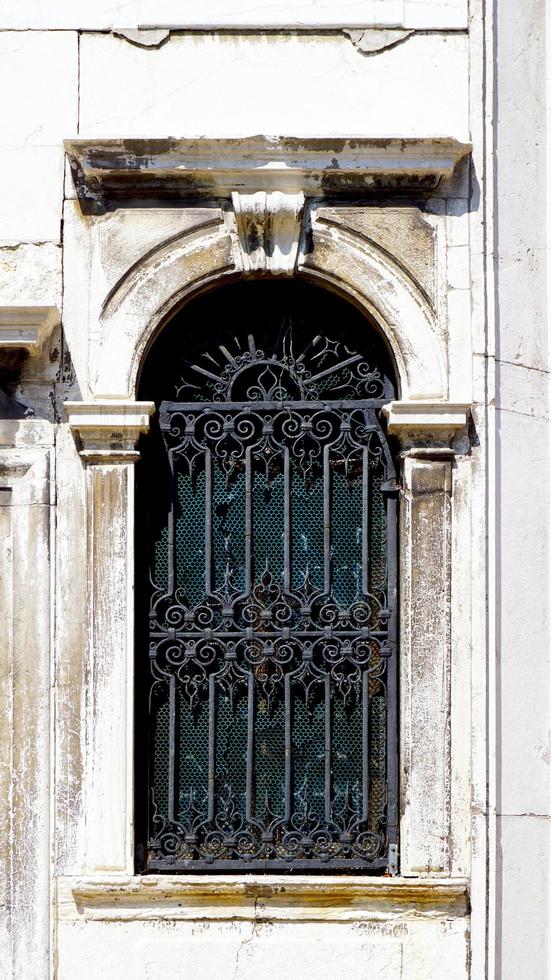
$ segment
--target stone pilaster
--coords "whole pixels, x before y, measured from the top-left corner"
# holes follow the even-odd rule
[[[400,739],[401,778],[401,873],[406,875],[430,872],[449,873],[451,866],[450,842],[451,838],[451,584],[453,462],[455,454],[450,445],[466,432],[468,405],[431,402],[394,402],[384,408],[389,433],[397,437],[402,446],[400,529],[401,551],[400,582],[400,665],[401,712]]]
[[[86,740],[84,782],[86,809],[85,863],[89,873],[108,870],[130,872],[133,867],[132,814],[133,806],[132,764],[133,636],[134,555],[133,550],[134,494],[134,462],[140,457],[136,447],[140,434],[147,431],[154,404],[147,402],[102,402],[89,404],[67,402],[66,409],[70,426],[77,441],[86,472],[87,622]]]
[[[15,421],[0,420],[0,976],[45,978],[49,977],[50,926],[49,921],[50,867],[50,691],[51,607],[50,584],[51,526],[50,466],[52,461],[53,429],[46,421]]]

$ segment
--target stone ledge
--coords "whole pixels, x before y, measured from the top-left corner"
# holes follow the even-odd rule
[[[46,339],[60,322],[59,312],[55,306],[10,306],[0,306],[0,349],[22,349],[33,355],[40,353]]]
[[[325,921],[351,921],[376,918],[447,917],[466,916],[469,910],[467,879],[390,877],[249,875],[240,877],[214,875],[110,876],[60,878],[59,883],[59,912],[62,919],[130,920],[137,919],[218,919]]]
[[[443,178],[450,178],[457,163],[470,152],[470,145],[449,137],[357,137],[341,138],[254,136],[238,138],[171,138],[67,139],[65,146],[79,199],[84,210],[103,209],[106,200],[144,197],[167,198],[230,198],[233,191],[248,194],[279,191],[286,194],[303,194],[310,197],[329,196],[363,196],[367,192],[382,189],[432,191]]]

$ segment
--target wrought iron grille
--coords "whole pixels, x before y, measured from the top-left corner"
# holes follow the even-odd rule
[[[233,337],[229,343],[205,348],[185,365],[175,401],[161,404],[159,418],[168,467],[169,504],[166,521],[152,534],[149,609],[149,810],[145,866],[150,871],[203,870],[384,870],[396,831],[396,504],[393,464],[378,414],[388,395],[382,373],[337,337],[310,334],[288,323],[261,348],[252,333]]]

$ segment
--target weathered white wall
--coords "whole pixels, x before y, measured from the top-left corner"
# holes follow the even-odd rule
[[[467,89],[468,49],[465,34],[416,35],[375,57],[362,54],[343,33],[323,35],[250,35],[208,34],[174,35],[158,49],[144,49],[107,34],[88,34],[81,38],[80,134],[101,137],[127,135],[167,136],[280,134],[305,136],[310,135],[451,135],[468,140]],[[333,117],[329,128],[327,122],[328,111]],[[331,114],[330,106],[339,110]]]
[[[115,923],[107,927],[91,922],[78,931],[78,938],[70,935],[71,927],[63,925],[60,935],[61,959],[58,980],[72,980],[76,975],[85,980],[120,980],[121,976],[130,976],[135,980],[153,980],[168,975],[173,980],[255,980],[260,976],[273,980],[291,977],[295,980],[310,980],[318,976],[357,977],[367,980],[384,977],[406,980],[429,977],[433,980],[465,980],[465,927],[462,921],[444,921],[437,930],[431,922],[368,922],[352,924],[329,923],[231,922],[215,923]]]
[[[182,16],[181,3],[0,0],[0,83],[4,97],[0,130],[0,304],[55,304],[65,325],[25,367],[17,395],[37,413],[21,430],[0,421],[1,460],[8,478],[21,448],[48,465],[53,483],[41,500],[29,501],[19,475],[1,505],[2,545],[0,575],[4,633],[0,653],[5,703],[1,769],[2,905],[0,977],[116,978],[285,976],[310,977],[317,973],[405,980],[466,978],[512,980],[545,980],[549,974],[550,751],[549,658],[549,288],[546,281],[549,231],[544,222],[548,173],[544,0],[497,5],[474,0],[469,30],[464,0],[279,4],[192,4]],[[451,544],[452,597],[450,772],[446,776],[451,817],[450,868],[472,880],[472,949],[468,949],[467,919],[442,915],[360,923],[80,921],[78,915],[56,924],[57,873],[76,877],[92,866],[84,768],[87,746],[85,475],[71,433],[60,423],[63,400],[90,396],[90,343],[110,280],[158,239],[154,220],[144,212],[110,214],[98,222],[82,214],[64,167],[62,141],[65,137],[235,135],[259,132],[306,135],[446,135],[474,142],[474,170],[433,198],[430,207],[440,243],[437,265],[452,400],[472,389],[478,446],[456,464]],[[274,26],[273,34],[180,31],[143,48],[111,33],[112,28],[204,26]],[[386,50],[366,56],[336,25],[419,29]],[[161,238],[187,221],[178,209],[163,216]],[[288,22],[311,26],[311,33],[283,31]],[[21,629],[22,609],[32,630]]]
[[[411,27],[422,29],[458,29],[467,27],[468,9],[466,0],[302,0],[298,3],[282,0],[278,3],[262,0],[255,4],[232,0],[228,3],[221,0],[192,0],[183,10],[176,0],[101,0],[93,5],[84,0],[55,0],[46,11],[40,0],[23,0],[15,6],[8,0],[1,0],[0,19],[5,28],[26,29],[73,29],[88,30],[168,26],[181,28],[260,27],[299,27],[314,28],[350,26]]]
[[[543,24],[550,13],[544,0],[532,0],[519,6],[506,4],[498,17],[495,39],[496,77],[494,93],[495,207],[494,213],[496,406],[496,580],[497,611],[496,634],[496,950],[496,964],[504,979],[545,976],[551,961],[548,924],[550,913],[549,872],[551,865],[551,718],[549,597],[550,593],[550,473],[549,337],[548,228],[544,217],[549,204],[547,160],[551,151],[546,115],[546,38]]]

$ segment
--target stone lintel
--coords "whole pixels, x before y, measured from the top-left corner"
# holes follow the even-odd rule
[[[316,197],[362,196],[370,191],[382,189],[432,191],[442,179],[451,177],[457,163],[470,152],[470,145],[449,137],[322,137],[251,136],[232,138],[121,138],[101,139],[75,138],[64,141],[81,206],[88,211],[104,207],[106,200],[137,198],[230,198],[233,192],[249,194],[278,192]]]
[[[136,447],[140,435],[148,431],[151,415],[156,411],[154,402],[118,401],[106,401],[90,402],[65,402],[65,410],[70,428],[78,442],[80,455],[85,463],[126,463],[135,461],[140,457]]]
[[[55,306],[10,306],[0,306],[0,349],[22,349],[33,355],[40,353],[46,339],[60,322],[60,314]]]
[[[412,442],[420,442],[426,446],[417,448],[411,451],[421,455],[433,455],[439,451],[450,454],[449,448],[441,445],[452,439],[467,427],[470,405],[466,403],[459,403],[414,400],[410,401],[394,401],[383,407],[382,412],[387,422],[387,433],[396,436],[405,446]]]
[[[410,878],[388,877],[251,875],[242,876],[208,875],[152,875],[125,877],[116,875],[62,879],[60,909],[62,918],[123,919],[265,919],[323,921],[351,921],[376,917],[383,913],[392,917],[406,917],[410,915],[465,915],[468,909],[468,883],[464,878],[424,877]]]

